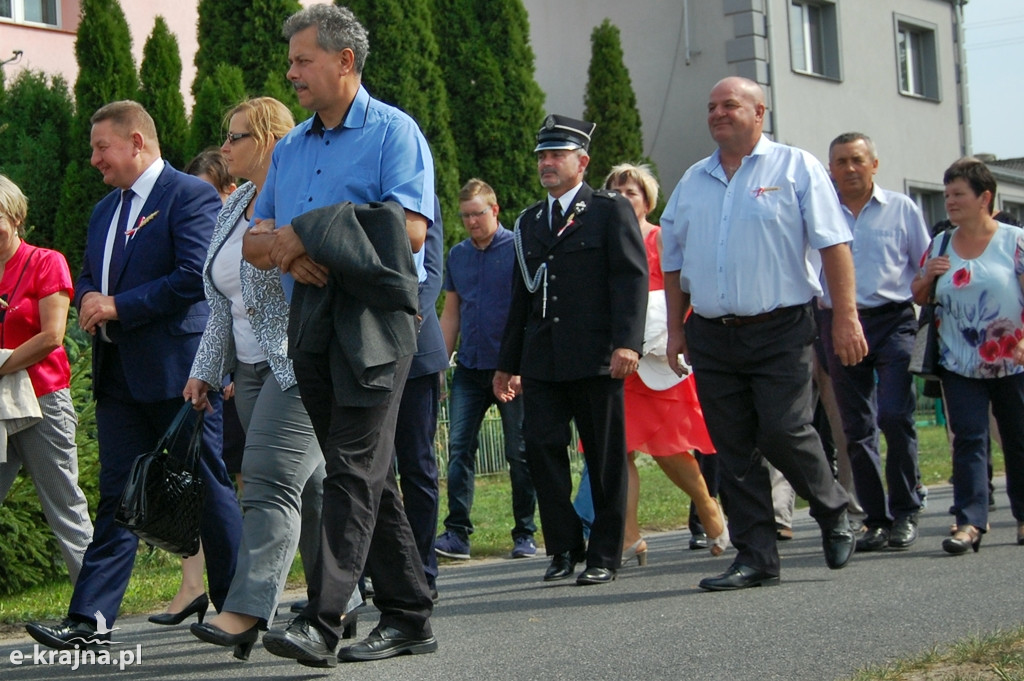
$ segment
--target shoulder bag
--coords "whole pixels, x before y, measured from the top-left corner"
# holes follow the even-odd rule
[[[939,347],[938,330],[936,324],[936,308],[938,304],[935,299],[937,276],[931,287],[928,301],[921,308],[918,320],[918,327],[908,369],[912,373],[923,378],[934,380],[938,379],[939,359]],[[940,247],[937,257],[945,254],[951,235],[948,229],[942,236]]]

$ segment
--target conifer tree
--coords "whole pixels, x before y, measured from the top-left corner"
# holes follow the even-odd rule
[[[80,70],[74,88],[76,109],[72,127],[70,158],[61,187],[60,206],[55,224],[55,245],[67,258],[73,273],[77,273],[84,247],[88,221],[94,204],[111,189],[102,183],[101,175],[89,165],[91,116],[100,107],[113,101],[138,98],[138,79],[131,51],[131,35],[124,15],[118,0],[82,0],[80,21],[75,44],[76,61]]]
[[[535,57],[530,44],[529,16],[521,0],[494,0],[488,3],[472,3],[477,7],[479,24],[484,28],[484,43],[494,56],[503,80],[505,98],[501,108],[498,130],[480,131],[491,136],[486,153],[491,158],[497,157],[506,178],[504,186],[495,188],[509,213],[507,221],[509,225],[516,214],[543,195],[537,176],[536,158],[532,151],[536,143],[536,133],[544,119],[544,94],[535,80]]]
[[[25,70],[20,72],[12,84],[0,91],[0,152],[0,171],[18,185],[28,198],[28,213],[25,223],[28,240],[33,244],[52,248],[54,244],[54,226],[59,206],[60,193],[54,191],[54,178],[63,178],[66,169],[71,142],[71,125],[73,114],[73,105],[66,81],[59,75],[49,77],[43,73]]]
[[[250,0],[251,6],[241,27],[241,47],[238,65],[242,70],[247,92],[251,96],[262,95],[273,96],[292,108],[300,109],[293,88],[287,87],[288,53],[288,44],[282,33],[284,21],[302,7],[297,0]],[[267,83],[276,81],[282,85],[272,95],[266,91]],[[309,115],[306,111],[306,116],[298,117],[297,121]]]
[[[220,145],[225,139],[224,118],[227,111],[247,97],[242,72],[238,67],[220,63],[214,70],[212,74],[200,83],[194,104],[190,137],[190,157],[212,145]]]
[[[196,75],[192,85],[192,95],[197,96],[203,79],[213,76],[214,71],[219,64],[239,65],[241,60],[241,27],[247,20],[247,15],[253,0],[200,0],[198,5],[197,32],[198,49],[194,58],[196,69]],[[280,36],[280,26],[276,32]]]
[[[635,162],[641,160],[643,150],[641,120],[629,74],[624,62],[619,29],[606,18],[603,23],[595,28],[591,36],[592,52],[584,101],[585,105],[584,118],[597,124],[591,143],[588,181],[595,186],[601,184],[611,167],[619,162]]]
[[[351,2],[339,0],[336,4],[349,7],[369,32],[370,52],[361,80],[372,96],[400,108],[410,114],[418,123],[431,148],[434,164],[437,194],[441,204],[446,229],[445,242],[450,245],[460,240],[460,222],[457,217],[458,162],[450,127],[450,115],[446,90],[438,62],[439,51],[432,27],[431,7],[426,0],[358,0]]]
[[[181,169],[188,160],[187,153],[189,131],[181,88],[182,66],[177,39],[170,31],[163,17],[157,16],[153,30],[145,44],[140,73],[141,88],[138,99],[154,119],[158,134],[162,157],[174,167]]]

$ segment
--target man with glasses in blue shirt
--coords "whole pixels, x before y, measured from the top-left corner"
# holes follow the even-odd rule
[[[511,302],[515,254],[513,233],[498,223],[499,207],[494,190],[485,182],[475,178],[468,181],[460,191],[460,215],[470,237],[450,249],[445,276],[445,303],[440,320],[449,356],[454,352],[457,339],[461,338],[450,390],[449,411],[448,516],[444,519],[445,530],[435,541],[434,548],[438,555],[455,559],[470,559],[469,537],[473,530],[470,514],[474,493],[475,464],[480,426],[489,407],[495,403],[502,421],[505,457],[509,465],[514,520],[512,558],[533,557],[537,549],[534,541],[536,497],[525,455],[522,431],[523,400],[520,395],[507,402],[497,400],[491,387]]]

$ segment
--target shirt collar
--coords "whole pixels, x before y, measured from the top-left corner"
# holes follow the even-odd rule
[[[346,115],[339,127],[346,128],[361,128],[365,126],[370,100],[369,92],[361,84],[352,102]],[[327,130],[324,125],[318,113],[315,113],[309,131],[322,137]]]
[[[707,174],[725,179],[724,169],[722,171],[720,156],[720,149],[716,148],[714,152],[705,160],[702,168]],[[747,157],[766,155],[776,143],[771,140],[762,134],[754,148]]]
[[[165,163],[162,158],[158,157],[136,180],[132,185],[131,189],[140,200],[138,206],[143,206],[147,200],[157,180],[164,168]]]
[[[563,215],[567,214],[567,210],[578,193],[583,183],[582,179],[575,187],[565,193],[557,199],[549,194],[548,197],[548,204],[549,212],[555,200],[560,202],[562,208]]]

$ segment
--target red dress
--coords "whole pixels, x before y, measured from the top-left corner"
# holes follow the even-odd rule
[[[703,453],[714,453],[714,448],[704,422],[692,374],[674,387],[661,391],[655,391],[645,385],[636,372],[626,377],[624,385],[627,451],[640,451],[653,456],[668,456],[695,449]],[[664,291],[664,280],[657,248],[657,238],[661,228],[656,226],[644,239],[649,269],[649,292],[654,293]]]

